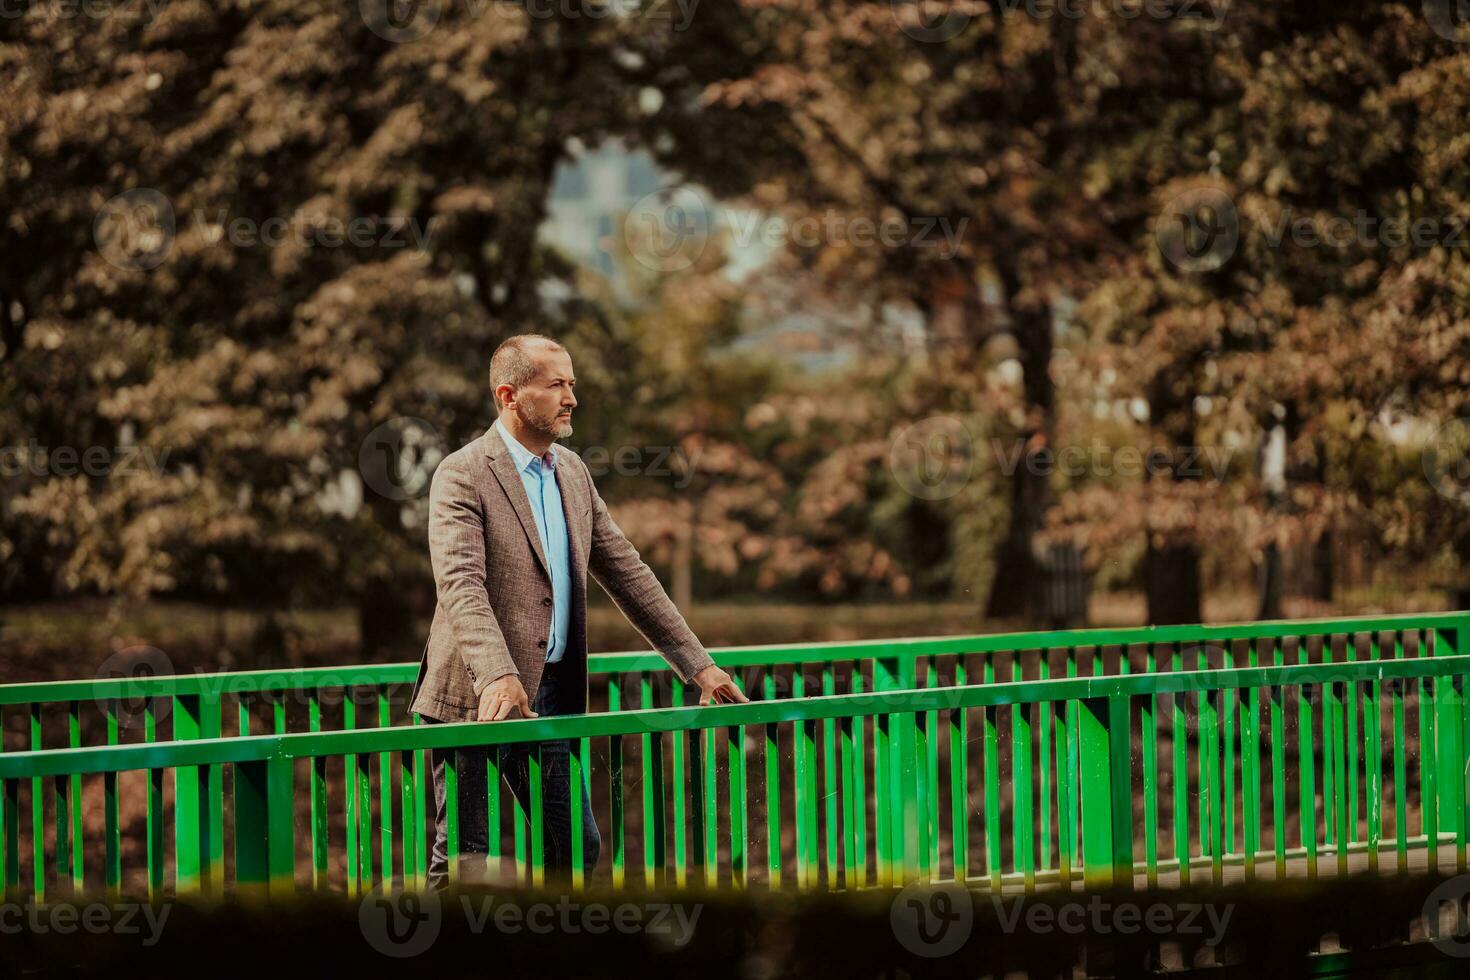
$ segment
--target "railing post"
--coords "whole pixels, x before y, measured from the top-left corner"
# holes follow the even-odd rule
[[[294,890],[294,856],[293,759],[287,756],[276,756],[265,760],[236,763],[234,784],[235,822],[236,880],[243,894],[290,895]]]
[[[897,801],[893,792],[896,782],[894,778],[894,746],[896,742],[895,714],[875,714],[873,721],[874,745],[875,843],[877,881],[882,887],[898,884],[901,877],[902,852],[901,831],[895,832],[898,815]],[[874,691],[880,693],[892,692],[897,685],[898,663],[896,658],[875,658],[873,665]]]
[[[1463,710],[1461,687],[1449,678],[1445,683],[1434,683],[1435,709],[1435,760],[1437,780],[1437,804],[1438,826],[1442,832],[1458,834],[1465,818],[1465,787],[1464,762],[1459,745]],[[1434,656],[1450,656],[1470,654],[1470,626],[1460,624],[1434,628]],[[1430,841],[1429,847],[1437,847],[1437,842]]]
[[[223,766],[219,763],[213,763],[202,769],[202,781],[205,797],[201,810],[203,833],[201,857],[203,878],[212,893],[222,896],[225,883]],[[222,733],[222,700],[219,691],[201,697],[200,738],[220,738]]]
[[[203,837],[204,826],[201,821],[201,769],[196,766],[179,766],[174,769],[176,890],[181,895],[196,893],[200,890],[202,858],[207,860]],[[195,740],[201,736],[201,705],[199,695],[174,695],[172,706],[173,739],[178,740]]]
[[[907,698],[899,693],[901,710],[889,713],[891,721],[889,742],[892,803],[896,808],[895,819],[890,821],[890,841],[894,883],[906,883],[916,880],[919,874],[919,855],[918,757],[917,717],[905,705]],[[889,661],[890,678],[896,673],[896,691],[911,692],[916,684],[915,661],[911,658],[896,658]]]
[[[1133,873],[1130,787],[1129,702],[1126,696],[1084,699],[1079,706],[1079,754],[1081,805],[1081,825],[1084,883],[1089,888],[1131,884]]]

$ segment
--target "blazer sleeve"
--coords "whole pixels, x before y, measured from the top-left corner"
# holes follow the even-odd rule
[[[688,682],[697,673],[715,662],[695,636],[657,578],[613,519],[583,463],[582,468],[589,488],[592,505],[592,535],[588,567],[591,574],[629,621],[668,662],[682,681]]]
[[[448,462],[438,467],[431,483],[429,517],[429,549],[438,598],[445,610],[456,647],[473,680],[473,688],[477,697],[489,683],[508,674],[519,674],[488,598],[485,544],[485,519],[481,499],[469,476]]]

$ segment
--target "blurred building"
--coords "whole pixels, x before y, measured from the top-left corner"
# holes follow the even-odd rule
[[[619,267],[622,224],[629,212],[656,192],[675,185],[675,178],[661,170],[646,151],[629,149],[612,139],[593,149],[574,144],[556,169],[546,218],[538,234],[543,242],[608,278],[615,296],[628,298],[626,277]],[[860,348],[853,340],[849,324],[817,312],[771,314],[739,343],[741,347],[756,347],[785,361],[814,370],[840,367],[858,356]],[[761,224],[766,218],[753,211],[729,207],[696,189],[696,198],[708,206],[690,209],[689,219],[710,224],[697,233],[720,227],[730,232],[726,275],[741,282],[764,267],[776,250]]]
[[[563,158],[555,172],[547,216],[540,230],[541,239],[575,260],[599,271],[612,280],[617,274],[613,236],[619,233],[620,220],[636,202],[663,186],[665,179],[650,156],[642,150],[629,151],[616,141],[609,141],[596,149],[574,152]]]

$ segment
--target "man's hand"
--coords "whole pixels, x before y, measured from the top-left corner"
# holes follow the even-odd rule
[[[726,672],[717,666],[712,664],[702,670],[693,677],[693,681],[699,686],[701,692],[699,702],[701,706],[720,703],[745,703],[750,701],[740,690]]]
[[[486,686],[480,696],[476,721],[496,721],[519,717],[534,718],[538,716],[530,707],[526,693],[517,674],[506,674]]]

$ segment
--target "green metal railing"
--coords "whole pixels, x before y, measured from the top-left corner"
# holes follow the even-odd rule
[[[1226,872],[1315,875],[1325,853],[1339,874],[1355,861],[1376,868],[1383,853],[1396,870],[1440,862],[1440,844],[1454,844],[1457,867],[1465,863],[1463,687],[1470,613],[1311,622],[1026,634],[717,651],[760,702],[742,706],[654,708],[658,658],[635,653],[605,656],[609,713],[488,725],[390,725],[384,691],[408,666],[230,676],[258,684],[244,693],[306,691],[309,732],[218,737],[219,675],[7,686],[0,703],[23,703],[33,726],[43,704],[65,704],[72,733],[82,700],[144,696],[145,735],[156,737],[156,700],[170,698],[175,741],[27,750],[0,754],[0,857],[8,891],[93,887],[215,891],[264,884],[363,891],[391,877],[422,883],[433,819],[424,753],[436,747],[574,738],[573,779],[590,780],[607,843],[599,868],[577,868],[578,883],[720,883],[842,888],[948,876],[1031,887],[1136,873],[1152,881]],[[533,764],[531,806],[525,807],[492,778],[496,860],[533,882],[542,874],[544,845]],[[348,676],[374,694],[377,728],[354,727],[354,697],[343,698],[344,730],[322,730],[321,696]],[[626,707],[622,688],[636,675],[640,708]]]
[[[752,690],[769,689],[766,696],[791,697],[807,672],[821,675],[807,680],[828,693],[861,693],[863,681],[873,683],[870,664],[877,659],[893,660],[910,680],[923,663],[939,673],[939,684],[978,674],[988,662],[1000,676],[1013,680],[1228,666],[1248,658],[1248,647],[1271,641],[1299,643],[1308,662],[1365,659],[1373,643],[1414,657],[1431,651],[1435,634],[1463,626],[1470,614],[1454,612],[1219,625],[1092,629],[717,648],[710,651],[716,660]],[[406,663],[107,678],[0,684],[0,751],[158,741],[168,723],[172,739],[411,724],[406,698],[419,670],[417,662]],[[591,654],[588,665],[595,708],[679,706],[688,695],[661,657],[651,652]],[[1168,645],[1170,656],[1149,655]]]

